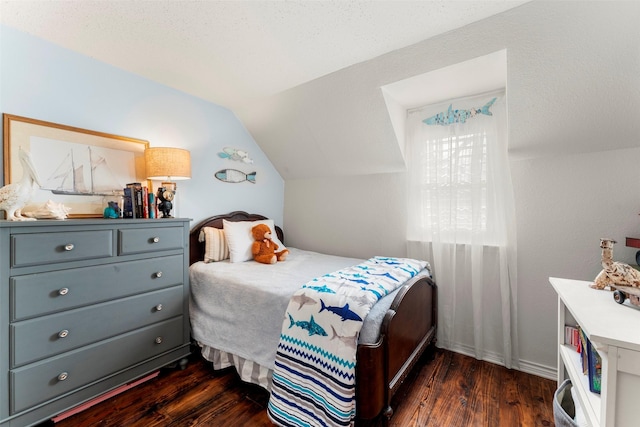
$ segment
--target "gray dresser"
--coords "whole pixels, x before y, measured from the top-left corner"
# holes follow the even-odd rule
[[[188,356],[190,348],[188,258],[189,219],[134,220],[73,219],[64,221],[0,222],[0,416],[0,427],[32,425],[157,369]]]

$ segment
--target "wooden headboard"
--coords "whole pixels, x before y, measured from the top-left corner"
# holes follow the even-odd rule
[[[212,227],[222,229],[223,227],[223,220],[238,222],[241,221],[251,221],[264,220],[268,218],[258,214],[252,214],[242,211],[236,211],[226,214],[213,216],[203,220],[192,228],[189,235],[190,255],[189,265],[204,259],[205,246],[204,242],[199,242],[199,238],[200,230],[204,227]],[[284,236],[283,231],[279,226],[275,226],[276,230],[275,231],[280,241],[284,243]]]

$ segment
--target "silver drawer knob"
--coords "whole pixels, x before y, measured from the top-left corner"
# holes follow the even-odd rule
[[[69,291],[69,289],[65,287],[66,288],[61,288],[58,292],[59,295],[62,296],[67,295]]]
[[[163,309],[163,305],[162,304],[158,304],[157,306],[156,304],[155,310],[157,311],[161,311]]]
[[[155,339],[155,343],[157,344],[161,344],[163,340],[163,338],[162,337],[158,337]]]
[[[63,372],[59,374],[57,378],[58,378],[59,381],[63,381],[67,379],[69,374],[67,372]]]
[[[68,336],[69,332],[69,331],[65,329],[66,330],[62,330],[58,333],[58,337],[60,338],[64,338]]]
[[[159,272],[155,273],[155,277],[157,278],[161,278],[163,274],[162,271],[157,271]]]
[[[74,248],[74,244],[70,243],[64,246],[64,250],[67,251],[72,251]]]
[[[153,239],[152,237],[152,242],[154,243],[158,243],[160,241],[159,237],[154,237]]]

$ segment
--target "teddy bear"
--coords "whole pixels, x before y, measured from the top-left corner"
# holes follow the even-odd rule
[[[251,228],[254,241],[252,247],[252,253],[255,261],[266,264],[273,264],[279,261],[284,261],[289,253],[287,249],[277,252],[276,252],[279,246],[271,240],[271,229],[265,224],[259,224]]]

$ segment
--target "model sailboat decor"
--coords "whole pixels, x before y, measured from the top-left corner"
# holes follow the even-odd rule
[[[74,151],[69,149],[69,152],[47,180],[43,189],[50,190],[53,194],[80,195],[94,196],[99,195],[109,196],[121,191],[124,185],[119,182],[104,156],[94,153],[91,146],[87,146],[89,163],[85,163],[79,162],[74,156]]]

